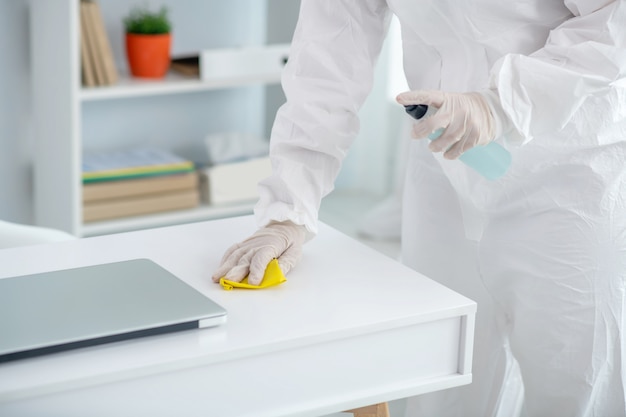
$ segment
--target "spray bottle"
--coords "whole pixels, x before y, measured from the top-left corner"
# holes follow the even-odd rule
[[[491,142],[483,146],[477,146],[470,149],[463,153],[458,159],[460,160],[486,178],[490,180],[495,180],[504,175],[511,163],[511,154],[499,144],[495,142]],[[434,113],[438,109],[421,104],[419,105],[406,105],[405,109],[407,113],[417,120]],[[437,139],[443,132],[443,127],[430,134],[427,139],[433,140]]]

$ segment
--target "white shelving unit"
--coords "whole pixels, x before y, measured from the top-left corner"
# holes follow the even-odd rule
[[[203,206],[193,209],[108,221],[89,223],[82,223],[82,197],[81,162],[84,140],[85,106],[90,106],[90,118],[101,103],[113,102],[125,106],[133,105],[131,99],[151,97],[172,98],[191,93],[211,94],[217,90],[279,83],[280,73],[258,76],[234,77],[204,81],[171,74],[162,80],[154,81],[135,79],[121,74],[121,81],[113,87],[81,88],[80,57],[79,0],[31,0],[31,50],[33,89],[33,110],[36,141],[34,187],[35,218],[38,225],[57,228],[79,236],[89,236],[246,214],[252,212],[253,202],[226,206]]]

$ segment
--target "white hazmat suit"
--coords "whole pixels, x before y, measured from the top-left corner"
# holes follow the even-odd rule
[[[503,390],[515,359],[519,364],[525,392],[524,409],[528,417],[626,416],[623,331],[626,266],[626,0],[303,0],[289,60],[282,79],[287,102],[278,112],[271,137],[272,176],[260,183],[261,198],[255,210],[260,226],[286,221],[305,226],[310,236],[315,234],[320,199],[331,191],[343,159],[359,129],[358,111],[371,88],[375,63],[393,12],[401,24],[405,75],[411,90],[438,90],[455,92],[494,91],[513,130],[496,140],[509,148],[514,161],[505,176],[491,182],[456,160],[448,160],[428,150],[428,140],[415,140],[411,142],[404,185],[403,230],[403,262],[478,302],[473,384],[412,399],[407,414],[417,417],[468,416],[494,416],[508,408]]]

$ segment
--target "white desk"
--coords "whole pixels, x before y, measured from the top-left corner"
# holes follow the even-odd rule
[[[272,289],[225,291],[209,279],[226,248],[256,230],[251,216],[245,217],[82,239],[54,244],[0,250],[0,278],[135,258],[152,259],[229,310],[228,322],[220,327],[188,331],[75,350],[47,356],[0,364],[0,416],[91,417],[161,416],[250,417],[318,416],[348,409],[470,383],[475,303],[323,224],[318,237],[306,245],[302,261],[288,276],[288,282]]]

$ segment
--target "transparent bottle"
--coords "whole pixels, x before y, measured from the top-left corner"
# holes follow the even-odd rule
[[[496,142],[491,142],[486,145],[473,147],[462,154],[458,159],[460,160],[486,178],[490,180],[496,180],[506,173],[511,163],[512,158],[510,153],[506,149]],[[438,109],[421,104],[419,105],[406,105],[405,109],[407,113],[417,120],[434,114]],[[437,139],[443,132],[443,127],[430,134],[427,139],[433,140]]]

